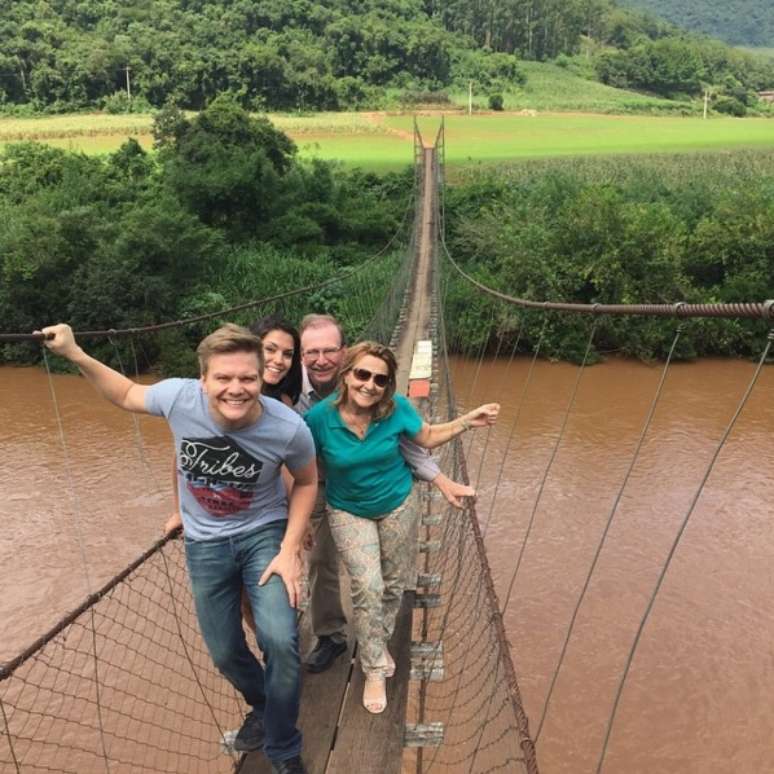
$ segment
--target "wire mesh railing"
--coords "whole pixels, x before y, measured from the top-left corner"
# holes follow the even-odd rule
[[[198,632],[180,541],[162,541],[125,572],[109,583],[26,652],[4,666],[0,673],[4,728],[0,752],[0,772],[63,772],[75,774],[108,771],[168,772],[224,772],[232,770],[234,761],[220,750],[219,743],[223,731],[241,723],[242,710],[233,689],[215,671]]]
[[[420,722],[443,723],[443,744],[422,750],[417,761],[418,772],[521,772],[537,774],[537,763],[482,538],[475,506],[469,502],[462,511],[445,504],[435,493],[431,497],[431,518],[422,535],[428,550],[421,555],[421,574],[433,580],[431,593],[438,605],[422,606],[421,638],[437,650],[437,662],[443,664],[443,679],[422,683],[418,702]],[[433,379],[430,408],[434,421],[445,422],[457,416],[457,406],[448,356],[442,290],[437,261],[433,271],[433,296],[430,333],[433,341]],[[438,459],[443,473],[456,481],[469,482],[464,444],[460,436],[446,446]],[[443,125],[435,138],[433,191],[434,223],[439,224],[442,210],[439,201],[444,141]],[[437,256],[438,244],[434,234],[434,250]]]

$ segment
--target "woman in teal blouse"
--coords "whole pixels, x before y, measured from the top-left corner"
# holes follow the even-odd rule
[[[350,576],[355,630],[359,644],[361,664],[366,677],[363,704],[372,713],[381,713],[386,707],[385,678],[393,675],[396,664],[385,647],[392,633],[409,569],[406,564],[415,555],[408,543],[416,513],[411,494],[413,476],[398,448],[401,433],[428,449],[442,444],[468,429],[495,424],[500,405],[486,404],[448,423],[433,425],[424,422],[407,399],[395,393],[396,361],[391,349],[373,342],[363,342],[349,349],[340,370],[338,391],[305,414],[326,474],[326,497],[330,507],[328,517],[334,541]]]

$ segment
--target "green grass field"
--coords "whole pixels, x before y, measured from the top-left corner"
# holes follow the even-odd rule
[[[446,161],[451,164],[501,161],[516,158],[598,154],[602,155],[617,154],[713,151],[747,148],[774,147],[774,122],[767,119],[749,119],[719,118],[708,119],[655,116],[623,116],[574,114],[523,115],[494,114],[486,116],[447,116],[446,121]],[[420,117],[418,121],[422,134],[430,140],[437,130],[438,119]],[[413,120],[405,117],[391,117],[386,120],[392,128],[409,129]]]
[[[656,113],[699,112],[699,105],[686,102],[675,102],[626,90],[611,87],[581,75],[585,70],[586,63],[577,56],[566,68],[550,63],[522,61],[518,65],[528,78],[524,88],[504,94],[504,107],[509,111],[528,109],[540,111],[574,111],[592,113]],[[485,109],[488,104],[488,94],[478,92],[474,83],[473,101]],[[468,95],[456,92],[450,95],[455,102],[464,107],[468,102]]]
[[[758,47],[736,46],[740,49],[749,53],[757,55],[762,56],[769,59],[774,59],[774,47]]]
[[[506,161],[510,159],[556,156],[712,151],[746,148],[774,148],[774,121],[768,119],[715,117],[705,120],[694,117],[552,113],[530,115],[515,113],[476,114],[469,116],[457,112],[446,116],[446,160],[452,165]],[[305,116],[272,116],[272,121],[296,140],[302,156],[338,160],[349,166],[359,166],[376,171],[396,169],[412,162],[413,144],[413,117],[408,115],[342,113]],[[104,153],[116,150],[127,137],[135,136],[146,149],[152,147],[151,116],[114,116],[94,114],[30,119],[0,119],[0,145],[28,138],[87,153]],[[434,137],[441,120],[439,115],[421,115],[418,121],[427,142]]]

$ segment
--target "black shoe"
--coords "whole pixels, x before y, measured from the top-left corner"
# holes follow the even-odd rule
[[[245,716],[245,719],[233,742],[233,750],[240,752],[249,752],[262,749],[264,745],[264,738],[265,734],[263,720],[252,711]]]
[[[319,673],[328,669],[333,663],[336,658],[347,650],[347,641],[337,642],[327,635],[319,636],[316,646],[309,655],[305,662],[306,669],[312,673]]]
[[[273,774],[308,774],[300,756],[294,756],[296,757],[281,761],[272,761],[272,770]]]

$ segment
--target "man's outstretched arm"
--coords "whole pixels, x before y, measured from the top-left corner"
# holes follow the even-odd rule
[[[53,338],[44,340],[45,346],[53,352],[69,360],[76,365],[84,376],[95,388],[100,395],[122,409],[137,413],[148,413],[145,404],[145,397],[148,387],[134,382],[118,372],[85,353],[76,342],[70,326],[64,323],[44,328],[41,332],[49,335],[53,334]]]
[[[432,484],[437,488],[448,502],[453,506],[460,509],[464,507],[465,503],[462,498],[475,497],[476,493],[472,486],[458,482],[450,478],[440,471],[439,474],[432,480]]]

